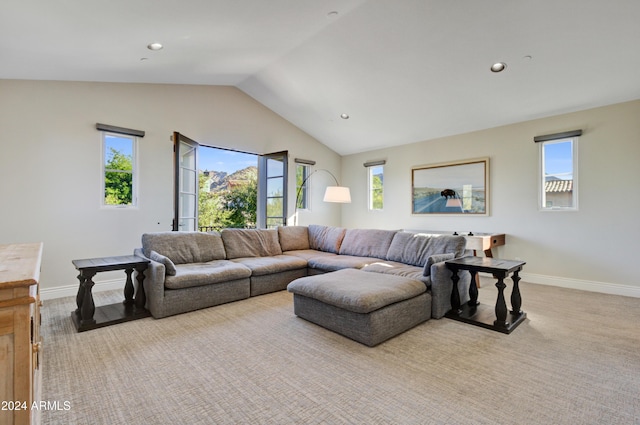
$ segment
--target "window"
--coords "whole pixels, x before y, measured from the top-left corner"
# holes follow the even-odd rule
[[[102,164],[103,171],[102,176],[102,206],[125,207],[135,207],[137,203],[137,190],[136,163],[137,139],[135,136],[111,133],[107,132],[102,132],[102,155],[103,159]]]
[[[175,131],[173,138],[175,155],[174,230],[185,231],[208,231],[226,228],[255,228],[260,214],[257,208],[258,188],[258,155],[224,148],[217,148],[203,145]]]
[[[310,174],[310,165],[304,164],[296,164],[296,203],[297,201],[296,209],[309,209],[308,200],[308,183],[307,179]]]
[[[577,137],[541,141],[540,146],[540,210],[577,210],[578,203],[577,198]]]
[[[173,136],[175,157],[174,166],[174,212],[173,231],[207,231],[225,228],[272,228],[286,223],[287,187],[287,151],[260,155],[223,148],[205,146],[175,131]]]
[[[384,202],[384,189],[383,191],[384,183],[384,164],[367,166],[365,163],[368,173],[368,206],[369,210],[382,210]]]
[[[255,228],[257,222],[258,156],[254,154],[232,150],[201,145],[198,149],[198,165],[199,185],[198,208],[198,227],[200,231],[219,230],[225,228]]]

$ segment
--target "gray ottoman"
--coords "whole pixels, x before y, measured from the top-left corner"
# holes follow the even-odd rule
[[[389,275],[352,269],[345,269],[329,273],[299,278],[290,283],[287,288],[294,296],[294,313],[302,318],[366,345],[374,346],[411,328],[431,318],[431,295],[427,293],[424,283],[417,280],[394,275]]]

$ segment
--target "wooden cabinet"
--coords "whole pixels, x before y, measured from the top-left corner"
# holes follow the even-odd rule
[[[11,424],[21,425],[39,423],[40,411],[37,404],[40,398],[40,368],[42,349],[42,343],[40,335],[40,316],[39,279],[42,251],[42,243],[18,244],[0,245],[0,404],[0,425]]]

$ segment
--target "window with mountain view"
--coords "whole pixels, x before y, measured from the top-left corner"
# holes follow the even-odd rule
[[[198,169],[199,181],[198,212],[198,226],[201,231],[218,230],[224,228],[256,228],[257,216],[257,192],[258,184],[257,155],[222,149],[200,146],[199,151]]]

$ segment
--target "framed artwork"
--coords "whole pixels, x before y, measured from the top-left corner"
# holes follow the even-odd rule
[[[412,167],[412,214],[417,215],[429,214],[452,215],[489,215],[489,157],[452,162]]]

